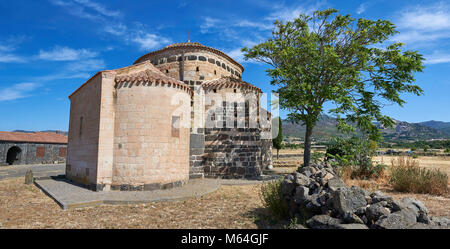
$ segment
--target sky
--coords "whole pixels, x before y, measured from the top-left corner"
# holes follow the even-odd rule
[[[270,85],[270,80],[265,71],[269,66],[252,61],[245,61],[240,49],[258,44],[270,38],[274,20],[289,21],[301,14],[310,14],[317,10],[332,8],[338,9],[340,14],[350,14],[353,18],[385,19],[394,23],[400,33],[390,38],[388,42],[404,42],[406,49],[419,51],[426,59],[424,72],[415,74],[417,84],[425,91],[423,97],[407,94],[401,96],[408,102],[402,107],[393,105],[383,108],[384,113],[398,120],[412,122],[435,120],[450,122],[450,11],[450,1],[389,0],[357,1],[308,0],[297,1],[241,0],[237,1],[193,0],[172,1],[168,0],[136,1],[101,0],[17,0],[15,1],[0,1],[0,131],[23,130],[68,130],[70,107],[69,95],[98,71],[118,68],[130,65],[143,54],[160,49],[169,44],[187,41],[189,29],[191,40],[223,51],[242,64],[245,68],[242,78],[269,93],[276,88]],[[286,111],[281,110],[282,119],[286,116]]]

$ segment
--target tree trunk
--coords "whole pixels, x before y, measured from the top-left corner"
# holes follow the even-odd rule
[[[305,167],[310,165],[311,149],[311,138],[313,127],[314,126],[310,124],[306,124],[306,129],[304,147],[304,165]]]
[[[279,158],[279,149],[277,149],[277,161]]]

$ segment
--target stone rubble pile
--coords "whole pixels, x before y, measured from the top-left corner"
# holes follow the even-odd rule
[[[450,228],[450,219],[442,217],[429,217],[427,209],[422,202],[413,198],[404,198],[399,201],[378,191],[371,193],[357,186],[348,187],[337,175],[331,165],[312,165],[307,167],[302,167],[299,171],[286,176],[282,182],[281,189],[283,200],[287,203],[291,217],[296,218],[298,222],[305,221],[307,227],[314,229],[421,229]],[[302,228],[301,224],[296,227]]]

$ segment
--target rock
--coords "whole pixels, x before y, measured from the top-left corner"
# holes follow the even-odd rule
[[[365,191],[359,187],[353,186],[350,188],[339,188],[332,193],[333,205],[334,209],[340,214],[343,215],[347,212],[354,213],[358,208],[365,207],[367,204],[365,197]]]
[[[432,224],[434,224],[440,226],[450,226],[450,219],[443,217],[439,217],[435,216],[430,218]]]
[[[383,204],[387,203],[383,201],[384,202],[380,202],[370,205],[366,210],[366,216],[368,220],[372,222],[376,222],[381,216],[389,215],[390,214],[390,210],[383,205]]]
[[[403,202],[395,200],[391,201],[393,202],[388,203],[387,207],[391,209],[391,212],[396,212],[406,208],[406,207],[403,203]]]
[[[290,175],[286,175],[284,179],[287,180],[289,180],[293,182],[295,180],[295,176],[292,174],[288,174]]]
[[[308,229],[306,227],[300,224],[295,224],[293,225],[292,225],[288,228],[293,229]]]
[[[315,169],[309,166],[307,167],[302,167],[299,169],[299,173],[303,174],[308,177],[312,176],[316,171]]]
[[[407,209],[405,209],[400,211],[392,213],[388,215],[380,217],[380,219],[374,224],[374,228],[385,229],[405,229],[415,224],[416,222],[416,218],[415,214],[411,211]]]
[[[316,215],[306,221],[307,226],[312,229],[337,229],[338,227],[338,225],[342,223],[339,219],[333,218],[327,215]]]
[[[348,212],[344,214],[343,219],[345,223],[350,224],[355,223],[360,224],[364,224],[364,221],[359,217],[355,214],[353,213]]]
[[[393,201],[393,199],[392,197],[383,195],[380,191],[376,191],[370,195],[372,204],[377,203],[383,201],[385,201],[389,203]]]
[[[34,179],[33,177],[33,173],[31,169],[30,169],[26,171],[25,178],[25,184],[29,184],[28,185],[33,183]]]
[[[309,194],[309,190],[308,188],[303,186],[298,186],[300,187],[296,187],[295,192],[294,201],[295,203],[300,204],[310,200]]]
[[[318,194],[314,194],[310,196],[310,202],[307,203],[306,206],[305,206],[308,211],[309,214],[314,215],[321,214],[322,210],[321,208],[322,206],[319,201]]]
[[[359,208],[355,211],[355,215],[356,214],[360,216],[365,215],[367,207],[361,207]]]
[[[310,182],[311,182],[310,178],[302,174],[297,174],[295,181],[296,186],[297,185],[304,186],[309,186]]]
[[[442,229],[444,228],[436,225],[420,223],[416,223],[411,226],[407,228],[409,229]]]
[[[320,184],[315,181],[312,180],[309,185],[309,189],[313,191],[313,193],[316,189],[320,188]]]
[[[337,225],[337,229],[369,229],[366,225],[362,224],[358,224],[354,223],[355,224],[341,224]]]
[[[326,185],[331,191],[335,191],[339,188],[342,187],[346,187],[345,183],[339,178],[336,177],[329,179]]]
[[[428,214],[428,211],[424,204],[420,201],[413,198],[407,197],[406,197],[402,199],[401,200],[406,207],[407,208],[411,209],[416,214],[417,218],[421,212],[422,213]]]
[[[291,181],[293,180],[287,179],[285,178],[281,184],[281,191],[283,195],[288,196],[292,195],[292,191],[293,192],[295,188],[295,184]]]

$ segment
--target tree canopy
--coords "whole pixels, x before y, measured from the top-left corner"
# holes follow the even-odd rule
[[[334,108],[328,112],[339,120],[338,128],[345,131],[352,131],[356,128],[349,124],[354,124],[374,140],[379,140],[381,135],[374,121],[386,127],[392,126],[395,122],[389,117],[382,114],[381,110],[385,104],[397,104],[401,106],[406,102],[400,97],[402,93],[422,94],[423,90],[415,84],[414,73],[423,71],[423,56],[416,51],[405,50],[402,43],[387,44],[392,36],[396,34],[395,25],[386,20],[369,20],[361,18],[356,20],[348,15],[340,15],[336,9],[329,9],[322,11],[317,11],[311,16],[302,14],[294,20],[285,22],[275,21],[271,39],[250,48],[242,48],[246,60],[251,59],[268,64],[272,67],[266,70],[271,78],[271,84],[278,86],[277,92],[280,99],[280,107],[289,111],[288,118],[306,126],[304,164],[309,165],[311,134],[325,103],[330,103]]]

